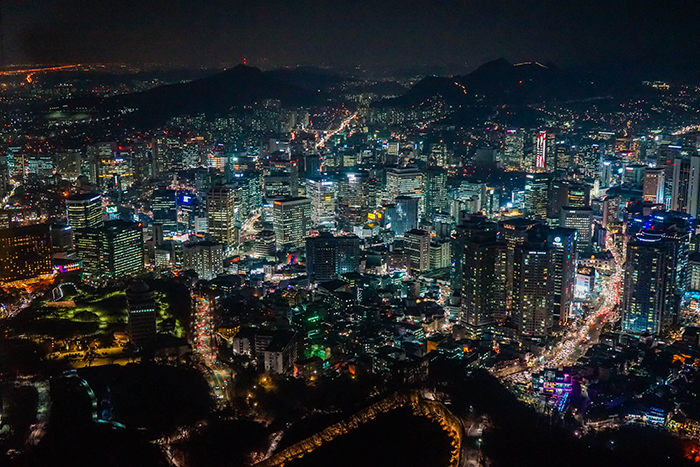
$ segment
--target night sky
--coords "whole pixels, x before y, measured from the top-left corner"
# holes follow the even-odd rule
[[[210,65],[239,62],[245,56],[249,63],[265,67],[296,64],[405,67],[454,63],[471,69],[488,60],[504,57],[513,62],[528,60],[573,65],[621,58],[658,64],[679,61],[698,60],[700,43],[700,0],[633,1],[629,0],[569,0],[547,1],[515,0],[434,0],[422,2],[413,0],[365,1],[278,0],[274,1],[256,0],[0,0],[3,6],[6,63],[155,62],[183,65]]]

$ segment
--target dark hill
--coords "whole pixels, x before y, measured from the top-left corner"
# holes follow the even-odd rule
[[[106,104],[115,108],[133,108],[137,109],[133,116],[134,123],[138,125],[148,125],[159,124],[174,116],[202,113],[212,114],[228,112],[231,108],[255,104],[266,99],[277,99],[284,105],[297,106],[313,105],[322,102],[325,96],[281,80],[273,74],[265,73],[256,68],[239,65],[233,68],[217,74],[189,82],[169,85],[156,88],[144,92],[115,97]]]

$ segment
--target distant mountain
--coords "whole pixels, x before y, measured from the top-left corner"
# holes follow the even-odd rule
[[[308,106],[321,103],[326,98],[325,94],[295,85],[281,79],[279,74],[264,72],[257,68],[240,65],[219,73],[194,81],[163,86],[139,93],[118,96],[110,99],[105,105],[115,108],[134,108],[138,110],[132,115],[133,123],[139,126],[154,125],[160,124],[173,116],[203,113],[212,114],[228,112],[232,107],[251,105],[267,99],[278,99],[283,105],[296,106]]]
[[[385,106],[409,108],[425,105],[437,98],[442,100],[445,104],[456,108],[475,105],[522,105],[552,100],[565,100],[595,97],[623,92],[630,89],[633,83],[613,76],[597,75],[579,70],[563,70],[553,65],[531,62],[512,64],[502,57],[483,65],[467,75],[448,77],[427,77],[420,81],[401,97],[380,102],[377,106]]]

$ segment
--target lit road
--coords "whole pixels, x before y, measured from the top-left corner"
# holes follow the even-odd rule
[[[342,122],[339,127],[326,133],[316,144],[316,149],[323,147],[328,140],[338,133],[344,130],[353,120],[357,118],[358,112],[356,112]]]
[[[621,301],[623,287],[622,282],[623,275],[622,264],[620,260],[620,255],[609,240],[608,248],[613,255],[615,262],[615,269],[612,275],[605,282],[602,288],[598,307],[586,317],[572,326],[561,340],[552,348],[545,351],[542,356],[534,361],[530,362],[529,367],[522,372],[510,372],[501,370],[503,379],[523,383],[530,382],[532,373],[537,373],[546,368],[556,368],[574,364],[598,338],[603,328],[606,323],[614,323],[620,319],[618,308]]]
[[[210,388],[218,404],[222,407],[228,400],[228,393],[227,389],[230,382],[227,376],[224,368],[218,360],[218,354],[214,338],[214,328],[211,310],[211,302],[206,298],[195,296],[195,313],[193,323],[193,350],[196,355],[199,356],[204,367],[203,371],[209,380]]]

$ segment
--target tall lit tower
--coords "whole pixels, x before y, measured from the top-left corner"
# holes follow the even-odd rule
[[[547,133],[545,130],[540,130],[538,133],[536,143],[536,169],[545,170],[546,164]]]

